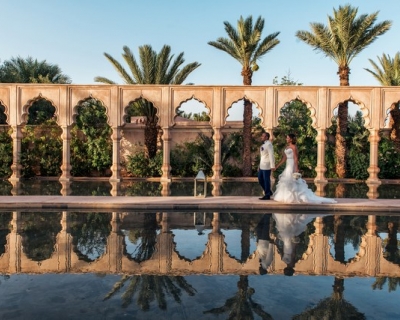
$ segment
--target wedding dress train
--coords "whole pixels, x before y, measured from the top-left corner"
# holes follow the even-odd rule
[[[273,197],[275,201],[286,203],[313,203],[317,204],[324,203],[336,203],[336,201],[332,199],[316,196],[310,188],[309,190],[307,183],[302,179],[293,177],[294,169],[294,162],[293,151],[291,148],[287,148],[284,150],[286,157],[286,166],[279,178]]]

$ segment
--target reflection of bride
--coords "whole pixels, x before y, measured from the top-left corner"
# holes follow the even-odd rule
[[[283,153],[283,157],[274,170],[275,170],[286,161],[286,166],[279,178],[273,198],[275,201],[287,203],[336,203],[335,200],[318,196],[314,194],[312,190],[308,188],[306,182],[302,179],[300,174],[296,174],[298,171],[298,162],[296,142],[296,136],[293,134],[289,134],[286,139],[288,144]]]
[[[273,217],[276,223],[276,228],[278,232],[277,238],[283,243],[282,261],[288,265],[284,270],[285,275],[293,275],[294,271],[293,266],[294,268],[295,261],[296,247],[300,240],[298,236],[306,230],[306,225],[314,219],[314,218],[324,216],[320,214],[294,214],[278,213],[274,213]]]

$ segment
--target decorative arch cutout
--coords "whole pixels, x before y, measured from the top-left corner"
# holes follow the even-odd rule
[[[111,125],[110,124],[110,117],[108,108],[102,100],[96,98],[91,94],[86,98],[79,101],[78,104],[73,107],[72,124],[76,123],[76,117],[78,116],[79,112],[79,107],[80,107],[86,102],[91,101],[89,100],[94,100],[101,103],[101,104],[105,109],[105,114],[107,118],[107,124]]]
[[[153,101],[149,100],[142,95],[139,95],[141,96],[133,100],[129,101],[128,105],[127,105],[123,108],[122,121],[121,121],[123,125],[127,123],[131,123],[131,117],[133,117],[129,115],[129,110],[132,106],[133,103],[138,102],[142,100],[152,104],[152,105],[155,110],[155,114],[153,115],[159,119],[159,109]],[[146,117],[144,118],[138,118],[136,123],[141,124],[145,124],[147,120],[146,115],[141,115],[143,116],[136,116],[139,117]]]
[[[29,114],[29,110],[33,105],[41,100],[46,100],[44,101],[50,102],[51,106],[55,109],[54,113],[54,117],[58,125],[59,117],[59,106],[55,105],[53,101],[45,97],[40,93],[38,96],[28,101],[22,108],[21,125],[26,125],[28,121]]]
[[[386,128],[390,130],[390,137],[396,139],[396,136],[400,135],[400,99],[399,101],[392,103],[390,107],[386,110],[386,117],[384,121],[384,128]]]
[[[199,260],[204,257],[207,251],[208,237],[209,233],[213,230],[209,229],[204,229],[201,235],[199,233],[196,229],[186,229],[184,230],[180,229],[170,230],[174,235],[174,252],[177,253],[178,257],[186,261],[192,261]]]
[[[193,95],[186,100],[182,101],[179,106],[175,107],[174,111],[175,113],[174,118],[174,122],[176,125],[177,120],[198,121],[206,121],[211,123],[212,115],[211,109],[205,102],[198,99]],[[201,108],[203,110],[197,110]]]
[[[257,102],[251,99],[245,95],[244,97],[237,100],[233,101],[230,105],[226,110],[226,115],[224,121],[224,125],[226,125],[227,121],[243,121],[244,100],[249,100],[252,104],[253,116],[253,118],[255,114],[254,111],[258,111],[257,117],[261,119],[261,123],[264,123],[264,115]],[[229,111],[229,110],[234,111],[236,112],[234,117]],[[230,110],[234,108],[236,110]],[[240,113],[240,118],[239,116]]]
[[[9,114],[8,109],[5,105],[1,99],[0,101],[0,125],[6,125],[8,124],[7,119],[9,118]]]
[[[333,113],[332,118],[338,111],[339,105],[344,102],[349,102],[355,105],[359,108],[362,113],[362,116],[364,120],[364,126],[367,128],[369,128],[371,123],[370,112],[370,111],[365,105],[363,102],[355,99],[351,96],[348,99],[341,102],[337,102],[336,105],[337,106],[333,109]]]

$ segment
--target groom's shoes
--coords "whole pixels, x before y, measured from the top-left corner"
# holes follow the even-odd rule
[[[258,199],[263,200],[270,200],[270,196],[268,195],[266,195],[260,198]]]

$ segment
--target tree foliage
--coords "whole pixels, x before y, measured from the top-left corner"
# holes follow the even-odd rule
[[[50,83],[67,84],[71,83],[71,79],[66,75],[62,73],[62,71],[58,65],[48,63],[46,60],[40,61],[31,57],[24,58],[20,57],[14,57],[9,60],[5,60],[0,67],[0,82],[5,83]]]

